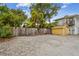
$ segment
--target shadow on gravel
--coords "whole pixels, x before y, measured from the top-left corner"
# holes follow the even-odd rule
[[[0,43],[6,42],[12,40],[13,37],[9,38],[0,38]]]

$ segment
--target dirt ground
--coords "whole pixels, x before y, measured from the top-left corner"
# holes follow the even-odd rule
[[[41,35],[37,36],[27,36],[15,37],[8,41],[4,42],[0,42],[0,55],[5,56],[79,56],[79,36],[78,35],[76,36],[63,36],[49,35]]]

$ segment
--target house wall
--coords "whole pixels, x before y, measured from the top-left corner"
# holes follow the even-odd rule
[[[76,26],[78,26],[79,28],[79,16],[77,16],[76,19]]]
[[[78,16],[74,18],[75,20],[75,32],[73,33],[78,34],[79,34],[79,16]]]
[[[60,26],[65,25],[65,20],[67,19],[63,19],[59,21],[57,25]]]
[[[69,27],[70,31],[70,34],[76,34],[74,35],[79,34],[79,16],[77,16],[73,18],[75,22],[75,25]]]
[[[69,30],[70,34],[79,34],[79,16],[76,16],[72,19],[76,22],[75,23],[74,25],[69,27]],[[70,20],[68,19],[63,19],[59,21],[57,25],[60,26],[61,25],[65,25],[66,23],[66,21]]]
[[[79,18],[75,17],[72,19],[76,22],[75,23],[74,25],[69,27],[70,34],[74,34],[73,35],[79,34],[79,32],[78,27],[79,29],[78,19]]]

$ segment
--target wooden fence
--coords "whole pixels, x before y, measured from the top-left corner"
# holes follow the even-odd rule
[[[13,32],[13,36],[23,36],[36,35],[40,35],[47,34],[51,34],[51,30],[46,28],[40,28],[39,30],[36,28],[21,28],[17,27],[17,28],[14,27],[12,31]]]

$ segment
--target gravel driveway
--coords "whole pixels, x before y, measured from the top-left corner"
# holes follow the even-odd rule
[[[48,35],[40,35],[38,36],[25,36],[12,38],[10,41],[0,43],[0,55],[4,56],[2,55],[7,56],[28,56],[26,55],[31,56],[71,56],[69,55],[74,56],[76,56],[74,55],[79,56],[79,36],[62,36]]]

